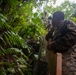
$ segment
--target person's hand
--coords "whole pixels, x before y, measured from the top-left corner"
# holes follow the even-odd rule
[[[52,45],[56,42],[55,41],[51,41],[50,38],[47,44],[47,49],[50,50],[51,50]]]

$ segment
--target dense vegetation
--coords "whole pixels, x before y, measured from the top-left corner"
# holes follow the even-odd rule
[[[74,3],[72,3],[66,0],[61,6],[58,6],[54,7],[56,0],[46,0],[48,1],[42,0],[41,1],[35,0],[0,0],[0,75],[29,75],[36,74],[33,72],[38,64],[38,61],[34,55],[34,54],[38,54],[40,60],[41,55],[41,51],[43,47],[43,41],[44,36],[46,33],[47,32],[45,27],[44,25],[45,23],[48,24],[48,18],[53,12],[57,10],[62,10],[65,14],[67,19],[68,18],[74,20],[76,23],[76,4]],[[37,45],[35,47],[28,43],[30,39],[33,43],[33,45]],[[40,8],[41,6],[45,6],[41,9]],[[42,16],[44,20],[43,22],[42,20]],[[50,3],[50,5],[47,4]],[[43,8],[43,12],[42,10]]]
[[[1,11],[0,16],[0,74],[3,75],[11,75],[9,74],[14,75],[30,75],[32,72],[32,67],[30,67],[34,64],[31,65],[31,64],[34,59],[34,56],[32,54],[33,52],[31,51],[29,46],[28,46],[26,41],[28,40],[26,38],[29,36],[33,36],[33,38],[36,38],[37,36],[42,34],[42,31],[40,34],[39,30],[42,30],[40,26],[37,26],[41,24],[42,23],[38,24],[40,23],[37,24],[36,22],[37,22],[32,16],[34,16],[30,14],[32,14],[31,9],[32,11],[31,5],[32,7],[32,2],[29,3],[28,1],[23,2],[25,1],[11,0],[13,1],[9,0],[1,0],[0,3],[0,13]],[[40,21],[38,22],[42,22],[40,20],[39,18],[38,18],[36,19]],[[35,21],[35,23],[34,22],[32,21]],[[43,27],[42,24],[41,26]],[[29,6],[30,4],[30,8]],[[31,60],[32,58],[32,61]]]

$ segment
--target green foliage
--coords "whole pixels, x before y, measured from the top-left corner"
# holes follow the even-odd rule
[[[71,19],[76,23],[76,17],[72,17]]]
[[[31,20],[30,24],[28,20],[27,25],[23,26],[20,31],[19,34],[20,36],[21,34],[21,36],[26,38],[26,36],[31,36],[35,38],[38,36],[43,36],[44,32],[45,34],[44,26],[41,21],[41,19],[37,17],[38,18],[33,18],[29,20]],[[29,23],[29,24],[28,25],[28,23]],[[42,28],[43,28],[43,29],[42,30]]]
[[[35,5],[33,5],[35,1],[33,0],[27,1],[29,0],[11,0],[13,1],[9,0],[0,0],[0,13],[1,11],[0,16],[0,74],[3,75],[32,75],[32,73],[31,73],[33,68],[31,67],[31,63],[32,63],[31,60],[33,61],[35,61],[34,55],[33,55],[31,50],[29,46],[27,44],[27,38],[25,37],[30,36],[31,36],[35,39],[36,39],[41,36],[42,37],[45,33],[44,27],[42,22],[40,18],[38,13],[33,13],[32,10],[34,6]],[[31,58],[31,59],[30,61],[30,56]]]
[[[56,11],[63,11],[65,15],[65,18],[68,19],[68,18],[71,19],[72,13],[73,15],[76,11],[76,8],[75,7],[76,3],[71,2],[68,0],[64,0],[64,2],[59,5],[55,6],[57,4],[50,2],[46,4],[46,5],[43,9],[50,14],[52,14]],[[48,6],[48,4],[49,4],[49,5]]]
[[[0,27],[0,32],[1,30],[0,35],[0,68],[1,66],[0,71],[2,71],[1,74],[5,75],[10,74],[14,75],[12,74],[18,74],[19,72],[20,75],[24,75],[24,72],[27,72],[27,73],[31,71],[29,70],[28,71],[27,68],[29,69],[30,67],[28,65],[30,64],[27,64],[28,58],[29,60],[28,56],[27,56],[22,52],[23,48],[28,48],[27,44],[25,43],[24,39],[23,39],[16,33],[14,33],[12,27],[5,22],[6,23],[1,24]],[[28,51],[28,50],[26,51],[30,54]],[[25,71],[22,70],[25,69],[26,69]]]

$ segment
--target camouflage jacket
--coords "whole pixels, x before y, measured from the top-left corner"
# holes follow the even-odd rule
[[[52,50],[54,50],[56,52],[64,52],[68,50],[73,47],[76,43],[76,24],[74,23],[70,20],[64,20],[61,24],[59,28],[57,28],[54,32],[53,29],[50,31],[48,33],[45,38],[46,38],[47,41],[51,38],[52,41],[56,41],[52,44],[51,49]],[[54,34],[53,35],[53,33],[54,33]]]

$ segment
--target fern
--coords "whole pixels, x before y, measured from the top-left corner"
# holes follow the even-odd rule
[[[0,38],[2,41],[3,43],[4,41],[4,43],[10,45],[8,46],[13,47],[24,48],[25,47],[25,43],[23,39],[17,34],[11,31],[5,31],[5,32],[1,34],[1,38]],[[3,39],[4,40],[2,40],[2,39]],[[6,43],[5,42],[6,41]]]

